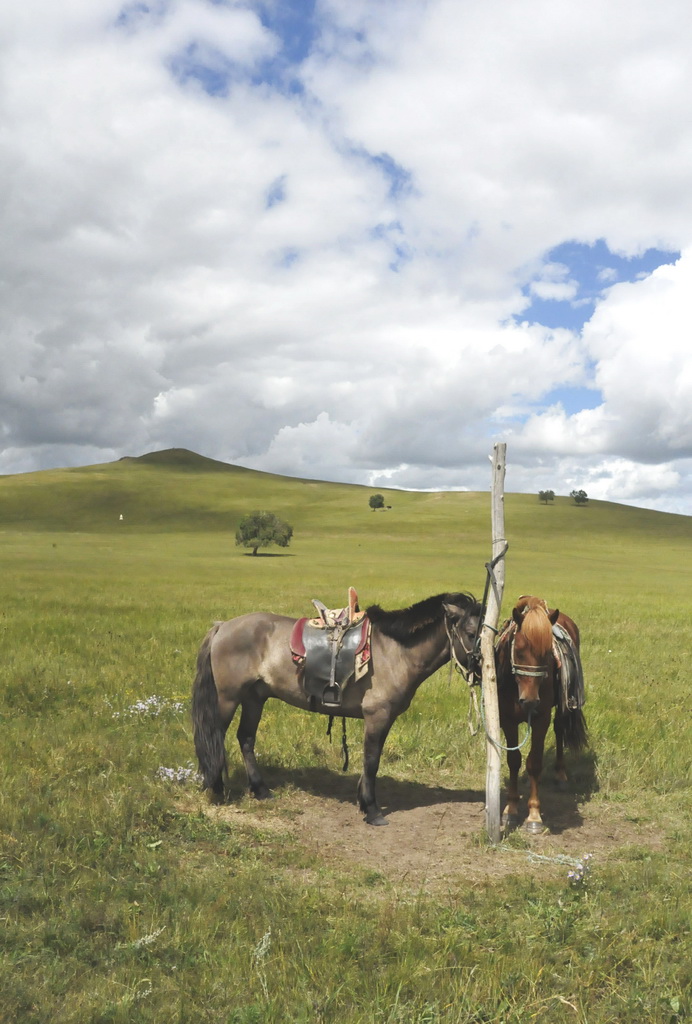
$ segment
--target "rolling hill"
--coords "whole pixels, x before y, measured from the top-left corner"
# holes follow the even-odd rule
[[[255,471],[209,459],[184,449],[170,449],[99,465],[51,470],[0,477],[0,529],[105,533],[119,527],[140,532],[234,531],[241,515],[256,508],[269,509],[292,523],[296,532],[328,529],[335,533],[368,531],[398,535],[421,532],[459,532],[486,535],[489,528],[489,493],[480,492],[414,492],[293,478]],[[570,498],[557,496],[553,505],[540,505],[536,495],[516,494],[506,493],[507,525],[542,544],[568,538],[609,536],[617,546],[635,543],[638,535],[688,543],[692,540],[692,518],[593,500],[584,507],[576,507]],[[375,490],[384,494],[390,509],[371,511],[368,498]]]

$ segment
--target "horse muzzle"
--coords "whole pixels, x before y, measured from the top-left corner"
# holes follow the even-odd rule
[[[539,709],[541,704],[540,699],[531,699],[519,696],[518,702],[521,709],[529,715],[535,714]]]

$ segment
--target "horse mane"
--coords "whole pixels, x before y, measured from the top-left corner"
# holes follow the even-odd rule
[[[519,629],[537,656],[544,656],[550,652],[553,642],[552,626],[548,616],[548,610],[546,602],[542,599],[528,595],[524,595],[518,600],[513,613],[513,618],[520,623]]]
[[[471,594],[459,592],[441,594],[427,598],[404,609],[392,610],[384,610],[377,603],[366,608],[366,613],[371,622],[380,632],[401,644],[407,646],[424,640],[444,618],[444,604],[451,604],[466,609],[469,613],[480,610],[480,605]]]

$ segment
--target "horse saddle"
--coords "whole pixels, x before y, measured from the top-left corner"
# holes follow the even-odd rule
[[[556,623],[552,628],[554,640],[553,645],[554,653],[559,670],[561,689],[560,704],[562,712],[580,709],[585,704],[585,694],[583,672],[579,653],[569,633],[560,625]]]
[[[320,601],[312,600],[320,616],[313,618],[302,618],[297,621],[292,631],[290,643],[293,661],[302,671],[302,686],[313,703],[318,701],[327,708],[340,708],[343,689],[354,678],[361,678],[367,670],[370,654],[370,622],[366,615],[358,609],[357,596],[354,588],[349,588],[349,606],[342,609],[329,609]]]

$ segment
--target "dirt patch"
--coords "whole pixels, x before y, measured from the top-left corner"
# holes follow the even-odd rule
[[[378,780],[378,792],[388,825],[383,827],[366,826],[355,803],[354,779],[318,770],[296,773],[296,779],[277,783],[275,799],[256,803],[246,798],[234,805],[204,806],[207,814],[252,828],[286,833],[326,865],[334,866],[345,862],[384,878],[395,885],[420,891],[439,891],[463,880],[492,881],[517,873],[541,876],[565,876],[573,861],[590,852],[596,864],[610,859],[626,846],[657,848],[662,844],[660,830],[652,823],[630,821],[622,805],[606,804],[601,800],[580,802],[574,794],[556,792],[547,783],[542,793],[542,809],[547,831],[534,837],[520,830],[514,838],[494,849],[486,842],[484,800],[482,791],[435,788],[385,777]]]

